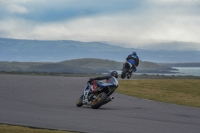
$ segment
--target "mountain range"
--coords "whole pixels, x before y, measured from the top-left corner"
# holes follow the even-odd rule
[[[187,49],[181,50],[183,49],[176,49],[172,48],[172,50],[168,49],[163,49],[157,48],[150,49],[127,48],[108,44],[100,42],[84,42],[68,40],[58,40],[54,41],[46,40],[28,40],[18,39],[0,38],[0,61],[9,61],[9,62],[13,61],[24,62],[58,62],[67,60],[87,58],[93,58],[113,60],[115,61],[124,62],[126,57],[134,51],[136,51],[141,61],[146,61],[160,63],[179,63],[200,62],[200,51],[196,50]],[[168,46],[179,45],[181,43],[176,42],[174,44],[172,43]],[[167,45],[165,43],[165,48]]]

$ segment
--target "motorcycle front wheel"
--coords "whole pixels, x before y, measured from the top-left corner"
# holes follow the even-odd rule
[[[76,103],[77,107],[80,107],[84,104],[82,102],[83,98],[83,94],[77,101]]]
[[[128,70],[127,68],[123,68],[123,70],[121,74],[121,78],[124,79]]]
[[[96,97],[93,101],[92,99],[91,106],[93,109],[98,109],[100,107],[106,102],[107,98],[107,94],[103,92],[99,94],[98,93],[97,99]]]

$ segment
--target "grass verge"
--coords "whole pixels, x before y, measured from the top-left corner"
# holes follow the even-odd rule
[[[58,130],[54,130],[40,129],[26,127],[16,126],[8,125],[0,124],[0,133],[76,133],[74,132],[62,131]]]
[[[120,80],[119,82],[119,86],[116,92],[127,95],[136,97],[141,98],[158,101],[168,103],[183,105],[195,107],[199,107],[200,109],[200,80],[198,79],[150,79],[146,80]]]

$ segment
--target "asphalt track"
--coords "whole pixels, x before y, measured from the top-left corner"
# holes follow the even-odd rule
[[[114,95],[115,99],[109,103],[96,110],[87,106],[81,107],[76,107],[75,103],[81,94],[86,83],[89,78],[83,77],[65,77],[43,76],[10,76],[0,75],[0,123],[7,124],[25,126],[41,128],[54,129],[73,131],[92,133],[166,133],[200,133],[200,108],[196,108],[163,103],[141,99],[127,96],[115,93]]]

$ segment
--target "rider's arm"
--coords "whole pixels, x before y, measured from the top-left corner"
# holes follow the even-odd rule
[[[102,80],[111,78],[111,76],[109,75],[107,76],[100,77],[92,78],[94,80]]]
[[[127,59],[126,57],[126,61],[128,61],[130,59],[131,55],[128,55]]]
[[[109,76],[107,76],[100,77],[92,78],[88,81],[91,82],[94,80],[102,80],[111,78],[113,76],[107,75]]]

